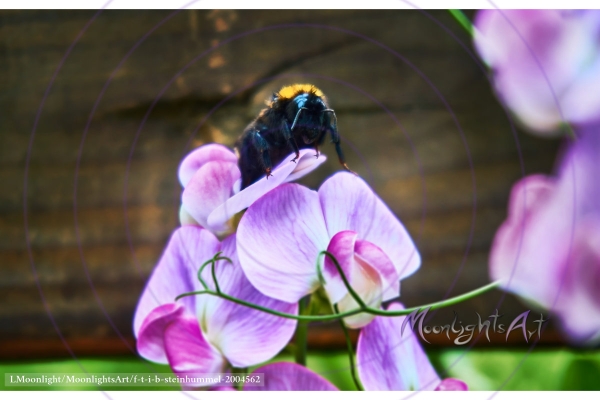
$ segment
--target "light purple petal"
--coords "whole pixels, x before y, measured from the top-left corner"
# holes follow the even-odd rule
[[[360,378],[365,390],[432,390],[440,383],[440,379],[429,361],[418,340],[408,325],[401,335],[403,321],[407,317],[376,317],[372,322],[361,330],[357,346],[357,367]],[[405,308],[398,303],[394,303],[387,309],[392,310],[400,310]]]
[[[557,179],[540,176],[526,177],[514,186],[509,205],[509,217],[497,232],[490,256],[490,272],[493,279],[501,279],[503,288],[554,312],[571,339],[582,344],[595,344],[600,342],[600,283],[600,174],[600,138],[597,127],[589,127],[569,148],[560,165],[560,173]]]
[[[468,391],[468,387],[466,383],[458,379],[452,378],[445,378],[435,389],[435,391]]]
[[[214,232],[220,233],[228,230],[227,220],[220,221],[220,223],[209,226],[207,221],[210,214],[216,209],[221,206],[229,199],[233,192],[234,183],[240,178],[240,172],[236,163],[221,161],[211,161],[202,166],[192,177],[185,188],[182,195],[182,202],[185,209],[198,223]]]
[[[563,284],[560,288],[560,295],[556,300],[554,309],[559,314],[562,327],[573,341],[590,345],[600,343],[600,212],[581,221],[574,235],[573,247],[569,253],[566,263],[566,269],[563,276]]]
[[[361,178],[347,172],[339,172],[324,182],[319,191],[319,197],[325,218],[328,233],[332,236],[341,231],[350,230],[358,233],[358,239],[367,241],[379,247],[392,261],[401,278],[405,278],[416,271],[420,265],[420,256],[412,240],[403,225],[376,195]]]
[[[200,330],[196,316],[183,315],[170,323],[165,329],[164,338],[165,348],[169,364],[174,373],[178,376],[184,377],[185,375],[211,373],[219,373],[224,371],[227,365],[225,360],[221,354],[205,339]],[[186,383],[186,386],[207,386],[204,384],[200,384]]]
[[[198,270],[203,263],[214,256],[218,250],[220,245],[216,237],[206,230],[195,226],[188,226],[180,228],[174,232],[158,264],[152,274],[142,294],[137,307],[134,319],[134,333],[137,335],[142,323],[148,314],[157,307],[164,304],[173,303],[176,297],[183,293],[201,289],[196,277]],[[184,297],[178,301],[191,313],[195,315],[195,301],[193,297]]]
[[[547,308],[551,306],[560,280],[560,264],[556,264],[557,254],[564,253],[568,244],[564,237],[565,223],[570,224],[568,217],[560,218],[552,217],[547,210],[554,209],[555,215],[564,215],[568,210],[552,200],[557,189],[553,179],[539,175],[533,175],[520,180],[512,189],[509,205],[509,217],[497,231],[490,254],[490,272],[492,280],[500,280],[504,289],[518,294]]]
[[[563,119],[571,122],[586,123],[599,120],[598,110],[600,104],[600,92],[593,89],[600,88],[600,51],[597,45],[600,27],[600,12],[595,10],[486,10],[478,13],[475,22],[476,27],[475,44],[481,56],[495,72],[494,85],[499,96],[524,123],[534,130],[540,132],[554,130]]]
[[[238,162],[237,156],[228,148],[219,144],[206,144],[194,150],[186,156],[180,165],[178,175],[181,185],[185,188],[190,180],[197,170],[207,163],[213,161],[221,161],[234,163],[234,164]]]
[[[325,161],[327,157],[321,156],[318,159],[314,157],[314,150],[306,149],[300,150],[300,156],[296,163],[291,162],[295,155],[291,154],[273,169],[271,178],[263,178],[234,195],[212,212],[208,218],[208,222],[209,226],[221,226],[233,216],[239,212],[247,208],[262,196],[283,183],[298,179],[315,169]]]
[[[294,333],[297,324],[295,320],[275,316],[211,296],[197,296],[197,305],[199,312],[199,318],[207,338],[228,360],[235,367],[244,367],[261,363],[270,359],[280,352],[289,342]],[[222,292],[247,302],[274,310],[290,314],[297,314],[298,308],[297,303],[286,303],[267,297],[254,288],[246,278],[240,266],[236,252],[236,238],[234,234],[222,242],[222,255],[231,259],[233,264],[220,260],[215,267],[215,273]],[[210,287],[214,289],[210,269],[206,268],[203,277]]]
[[[159,306],[146,316],[139,330],[137,341],[137,349],[139,354],[143,357],[151,361],[165,364],[168,362],[164,343],[164,333],[167,326],[175,320],[185,314],[186,311],[183,305],[179,304],[172,303]]]
[[[299,158],[296,161],[297,164],[291,174],[286,178],[285,182],[291,182],[301,178],[314,170],[327,160],[327,158],[324,154],[320,153],[318,157],[315,157],[315,153],[308,149],[301,149]]]
[[[238,227],[237,238],[238,257],[249,281],[265,295],[287,302],[294,303],[320,286],[316,269],[316,263],[319,252],[327,248],[329,239],[319,204],[319,199],[317,193],[299,185],[293,184],[284,184],[273,190],[253,204],[243,216]]]
[[[336,387],[324,378],[305,367],[298,364],[287,362],[278,362],[258,368],[252,373],[263,373],[265,382],[264,386],[245,386],[243,391],[338,391]]]

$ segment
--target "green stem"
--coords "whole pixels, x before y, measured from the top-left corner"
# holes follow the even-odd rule
[[[297,327],[295,335],[295,343],[296,347],[295,352],[295,362],[306,367],[307,345],[308,321],[299,321]],[[303,315],[307,313],[310,296],[307,296],[299,301],[299,315]]]
[[[213,263],[214,266],[214,259],[213,259],[206,261],[199,269],[198,274],[197,272],[197,277],[200,282],[204,288],[204,289],[209,290],[209,288],[205,281],[203,280],[202,275],[204,269],[208,264]]]
[[[469,34],[469,35],[473,37],[474,35],[474,29],[473,25],[466,15],[460,10],[454,9],[452,9],[447,11],[451,12],[450,13],[458,22]]]
[[[356,387],[360,391],[364,391],[364,389],[357,374],[354,358],[354,352],[352,344],[347,327],[345,325],[342,319],[339,320],[340,324],[344,333],[345,338],[348,351],[349,361],[351,373],[354,382]],[[334,310],[336,314],[339,314],[339,310],[337,305],[334,305]]]
[[[221,293],[221,291],[216,277],[215,268],[216,262],[213,262],[211,266],[211,272],[213,280],[215,287],[215,289],[217,293]]]
[[[497,281],[461,295],[442,301],[395,311],[388,311],[369,307],[356,309],[337,314],[312,316],[308,315],[298,315],[285,313],[277,311],[241,300],[223,293],[218,293],[210,290],[196,291],[184,293],[176,297],[175,301],[187,296],[207,294],[219,297],[232,302],[257,310],[284,318],[293,319],[300,321],[330,321],[348,317],[364,312],[380,316],[388,316],[388,317],[409,315],[410,313],[428,308],[432,310],[443,308],[468,300],[500,286],[500,282]]]

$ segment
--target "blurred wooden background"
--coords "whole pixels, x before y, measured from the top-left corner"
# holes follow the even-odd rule
[[[47,313],[76,355],[130,353],[133,347],[132,315],[140,293],[171,232],[176,228],[180,191],[176,176],[179,161],[191,148],[213,141],[230,145],[262,107],[269,94],[286,83],[313,83],[325,92],[337,114],[349,165],[366,179],[407,226],[423,255],[422,269],[403,282],[402,301],[409,307],[471,290],[488,282],[487,259],[493,234],[505,217],[510,186],[522,175],[517,148],[522,150],[525,173],[551,172],[559,143],[519,133],[517,146],[506,117],[480,68],[458,41],[420,11],[230,11],[104,11],[89,26],[62,65],[43,104],[38,125],[34,120],[47,88],[63,56],[94,15],[94,11],[0,11],[0,319],[0,358],[69,356]],[[476,323],[475,310],[484,316],[492,314],[503,295],[497,291],[437,314],[435,322],[450,323],[456,310],[464,323]],[[319,326],[312,330],[311,343],[316,346],[344,345],[336,326]],[[331,146],[323,147],[329,162],[302,182],[316,188],[325,177],[339,169]],[[446,12],[430,13],[471,50],[470,39]],[[507,323],[527,308],[509,295],[499,309]],[[549,329],[541,340],[556,343],[557,335]]]

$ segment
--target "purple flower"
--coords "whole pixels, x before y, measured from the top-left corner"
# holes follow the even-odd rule
[[[200,266],[220,251],[234,262],[218,261],[215,267],[215,273],[222,292],[251,303],[288,313],[297,313],[297,306],[269,298],[260,293],[249,283],[240,267],[235,250],[236,244],[235,235],[230,236],[221,243],[207,230],[194,226],[186,226],[175,231],[161,259],[150,278],[137,307],[134,320],[134,332],[137,338],[138,352],[144,357],[157,363],[168,363],[176,374],[195,373],[213,373],[225,371],[231,367],[245,367],[267,361],[278,353],[289,341],[296,327],[296,321],[275,316],[258,311],[209,295],[187,296],[175,302],[175,297],[184,293],[203,289],[197,277]],[[202,277],[211,289],[215,289],[209,265],[203,272]]]
[[[385,317],[379,316],[361,330],[358,341],[357,350],[357,368],[361,382],[366,390],[391,391],[422,390],[464,391],[468,389],[465,383],[457,379],[449,378],[441,380],[428,359],[417,338],[408,325],[402,334],[402,325],[406,317]],[[405,308],[398,303],[392,303],[387,310],[401,310]]]
[[[298,364],[287,362],[278,362],[261,367],[253,371],[253,373],[264,373],[264,386],[248,386],[243,387],[245,391],[335,391],[339,390],[335,386],[319,375],[304,367]]]
[[[563,121],[578,124],[585,124],[600,120],[600,10],[483,10],[478,12],[475,22],[476,28],[475,45],[482,58],[494,70],[494,86],[501,100],[530,128],[539,132],[553,130]]]
[[[572,143],[561,163],[558,178],[537,175],[525,177],[513,187],[510,199],[508,217],[496,233],[490,256],[490,271],[492,279],[501,281],[503,288],[556,313],[564,328],[572,339],[593,344],[600,342],[600,136],[596,128],[590,128],[576,142]]]
[[[184,188],[180,213],[180,220],[182,225],[199,225],[217,234],[221,234],[230,230],[227,223],[232,216],[246,208],[263,195],[284,182],[288,182],[298,179],[314,170],[327,159],[322,153],[319,158],[314,158],[314,150],[304,149],[300,151],[300,156],[296,163],[290,161],[296,156],[292,154],[275,167],[270,178],[263,178],[240,192],[241,182],[237,156],[230,150],[224,146],[217,144],[209,144],[192,151],[181,163],[178,174],[180,182]]]
[[[294,302],[321,287],[316,264],[320,252],[326,250],[335,256],[353,288],[369,306],[378,307],[384,301],[399,296],[399,280],[414,272],[420,266],[420,257],[409,235],[401,223],[367,185],[363,180],[350,173],[339,172],[322,184],[318,193],[296,184],[285,184],[273,190],[253,204],[242,217],[238,229],[238,252],[241,264],[249,280],[258,290],[271,297],[288,302]],[[332,261],[326,257],[322,273],[326,283],[324,287],[332,303],[337,303],[341,311],[357,308]],[[372,315],[363,313],[345,319],[346,324],[354,329],[363,326],[373,319]]]

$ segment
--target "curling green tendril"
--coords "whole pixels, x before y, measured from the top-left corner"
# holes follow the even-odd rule
[[[221,252],[217,253],[214,257],[203,264],[200,268],[198,274],[198,278],[205,290],[187,292],[179,295],[174,299],[176,301],[184,297],[198,295],[209,295],[218,297],[246,307],[284,318],[300,321],[329,321],[338,320],[358,314],[363,312],[378,316],[384,316],[391,317],[408,315],[415,311],[419,312],[425,309],[435,310],[457,304],[475,297],[498,287],[500,283],[497,281],[461,295],[449,299],[420,306],[408,308],[401,310],[392,311],[377,309],[366,305],[360,297],[350,285],[346,276],[336,258],[330,252],[323,251],[319,254],[319,258],[324,255],[330,258],[339,273],[346,288],[355,301],[359,304],[359,308],[343,312],[326,315],[298,315],[281,312],[248,302],[229,295],[220,291],[215,272],[215,265],[217,261],[222,260],[232,262],[229,258],[220,256]],[[202,271],[208,264],[212,264],[211,270],[216,290],[211,290],[201,276]],[[319,279],[324,281],[319,261],[317,261],[317,268]]]

